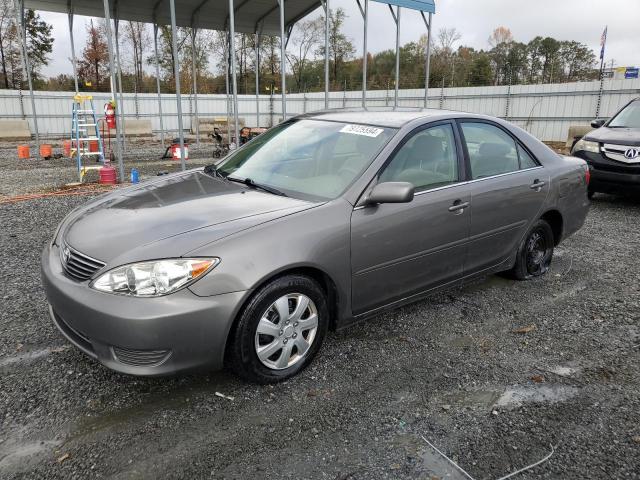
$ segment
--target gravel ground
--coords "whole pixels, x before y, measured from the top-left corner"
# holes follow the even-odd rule
[[[223,478],[404,479],[464,478],[424,441],[424,437],[457,462],[475,479],[494,479],[545,457],[553,444],[556,452],[549,460],[516,478],[640,478],[640,310],[639,201],[598,195],[584,228],[557,249],[551,273],[531,282],[515,282],[493,276],[329,335],[316,361],[298,377],[281,384],[266,387],[247,384],[224,372],[155,379],[140,379],[112,373],[67,345],[49,320],[39,276],[40,251],[62,217],[87,197],[54,197],[0,206],[1,306],[0,317],[0,478]],[[218,391],[234,399],[216,396]]]
[[[30,144],[31,159],[18,159],[16,142],[0,142],[0,198],[57,189],[69,183],[78,181],[76,159],[62,158],[46,160],[38,157],[36,143]],[[132,138],[126,143],[126,152],[123,156],[126,181],[130,179],[130,170],[135,167],[139,171],[141,180],[158,174],[163,171],[171,172],[180,170],[180,162],[161,158],[165,150],[160,144],[160,139]],[[202,139],[200,146],[195,146],[195,140],[190,140],[188,167],[195,167],[212,163],[212,155],[213,147],[210,139]],[[53,148],[54,155],[63,153],[62,140],[47,141]],[[98,178],[98,171],[89,171],[84,182],[96,182]],[[95,161],[87,160],[85,166],[99,165]],[[117,169],[117,162],[113,164]]]

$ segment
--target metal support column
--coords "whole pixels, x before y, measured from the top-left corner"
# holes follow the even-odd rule
[[[75,91],[77,95],[79,91],[77,69],[77,63],[75,54],[75,50],[73,28],[73,24],[74,16],[72,11],[68,11],[68,22],[70,39],[71,59],[73,70]]]
[[[186,171],[184,139],[183,120],[181,99],[180,80],[180,63],[178,54],[177,39],[177,33],[175,7],[175,0],[170,0],[170,9],[172,37],[172,50],[174,61],[174,71],[176,91],[177,110],[178,120],[178,132],[181,157],[181,169]]]
[[[278,0],[279,7],[280,21],[281,56],[281,84],[282,106],[282,121],[286,121],[286,51],[285,28],[284,0]]]
[[[430,12],[427,20],[423,12],[421,10],[421,15],[424,21],[425,25],[427,29],[427,41],[425,57],[425,80],[424,103],[424,108],[428,108],[428,90],[429,86],[430,66],[431,35],[432,29],[432,13]]]
[[[398,107],[399,85],[400,54],[400,21],[401,7],[398,5],[395,13],[391,5],[388,5],[396,25],[396,35],[395,58],[395,81],[394,104],[394,108]]]
[[[324,108],[327,109],[329,108],[329,42],[330,20],[330,11],[329,0],[324,0],[323,5],[325,13],[325,39],[324,37],[325,45],[324,72],[325,93],[324,98]]]
[[[119,19],[114,17],[114,24],[116,45],[115,47],[117,67],[117,77],[118,81],[117,86],[120,102],[119,115],[122,128],[121,133],[121,139],[123,152],[126,152],[126,133],[124,113],[124,103],[122,79],[122,75],[121,60],[119,48]]]
[[[163,123],[162,102],[161,92],[160,75],[159,59],[158,48],[158,26],[155,22],[153,26],[154,42],[155,68],[156,74],[156,80],[158,103],[159,118],[160,128],[160,133],[162,145],[164,146],[164,127]]]
[[[120,107],[117,103],[115,94],[116,74],[114,64],[114,51],[111,24],[111,16],[109,4],[109,0],[103,0],[105,19],[105,23],[109,60],[109,66],[111,81],[111,91],[113,100],[116,101],[116,112]],[[120,123],[116,121],[116,157],[118,161],[119,168],[120,182],[124,181],[124,168],[122,154],[122,150],[120,142]]]
[[[31,111],[34,127],[35,138],[38,151],[40,146],[40,141],[37,117],[36,113],[35,102],[32,79],[30,61],[29,63],[28,53],[26,31],[26,26],[24,16],[24,2],[21,0],[17,0],[16,10],[17,22],[19,26],[21,47],[21,51],[23,62],[23,69],[27,77],[30,95]]]
[[[198,104],[197,81],[196,57],[195,42],[197,32],[197,28],[192,27],[191,36],[192,58],[192,84],[194,103],[195,130],[196,138],[196,145],[199,146],[200,142],[199,117],[198,112]]]
[[[236,146],[240,146],[239,128],[238,109],[237,86],[236,59],[235,44],[235,31],[234,0],[229,0],[228,4],[229,6],[229,17],[230,39],[230,49],[231,71],[234,118],[234,130]]]
[[[359,0],[357,0],[359,9],[360,9],[364,22],[363,27],[363,62],[362,85],[362,106],[366,108],[366,100],[367,78],[367,41],[368,19],[368,0],[364,0],[364,9]]]
[[[256,105],[256,126],[260,128],[260,98],[259,83],[260,61],[260,50],[259,46],[260,40],[260,33],[256,30],[255,37],[255,83]]]

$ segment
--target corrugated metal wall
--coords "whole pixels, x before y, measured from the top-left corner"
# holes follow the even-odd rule
[[[486,114],[506,118],[544,141],[565,141],[569,125],[586,124],[595,116],[600,84],[596,81],[561,84],[501,86],[495,87],[431,88],[429,92],[429,107]],[[70,130],[72,92],[36,92],[36,108],[40,133],[44,136],[66,136]],[[604,85],[600,111],[602,117],[610,116],[621,106],[633,98],[640,96],[640,79],[630,80],[607,80]],[[150,119],[155,132],[160,130],[157,94],[124,94],[124,110],[126,118]],[[33,133],[33,123],[28,93],[9,90],[0,90],[0,119],[19,119],[26,115],[29,119]],[[287,116],[322,109],[324,105],[324,93],[292,94],[287,96]],[[228,109],[225,95],[198,95],[199,117],[224,116]],[[281,96],[261,95],[260,100],[260,126],[270,126],[281,118]],[[361,91],[330,92],[330,108],[355,107],[361,106]],[[177,131],[177,109],[174,95],[165,94],[161,96],[165,130]],[[239,112],[249,126],[256,126],[256,100],[254,95],[241,95],[239,99]],[[400,90],[400,107],[419,107],[423,105],[424,89]],[[392,106],[394,91],[368,91],[368,106]],[[193,98],[184,94],[182,107],[185,118],[185,128],[192,128]],[[96,94],[94,100],[98,114],[102,116],[102,106],[111,97],[107,94]]]

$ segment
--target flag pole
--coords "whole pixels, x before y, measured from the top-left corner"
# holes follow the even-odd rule
[[[601,48],[600,57],[601,61],[600,72],[600,86],[598,95],[596,108],[595,117],[598,118],[600,114],[600,110],[603,92],[604,80],[604,57],[607,35],[608,26],[606,25],[601,37]]]

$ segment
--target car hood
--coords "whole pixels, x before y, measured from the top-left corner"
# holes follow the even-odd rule
[[[604,143],[618,144],[628,146],[640,146],[640,129],[636,128],[614,128],[602,127],[592,131],[585,135],[584,139]]]
[[[178,257],[202,245],[276,218],[313,207],[312,203],[251,189],[240,184],[208,175],[199,170],[170,176],[102,197],[75,212],[63,226],[63,237],[66,243],[77,251],[111,264],[115,264],[146,259]]]

